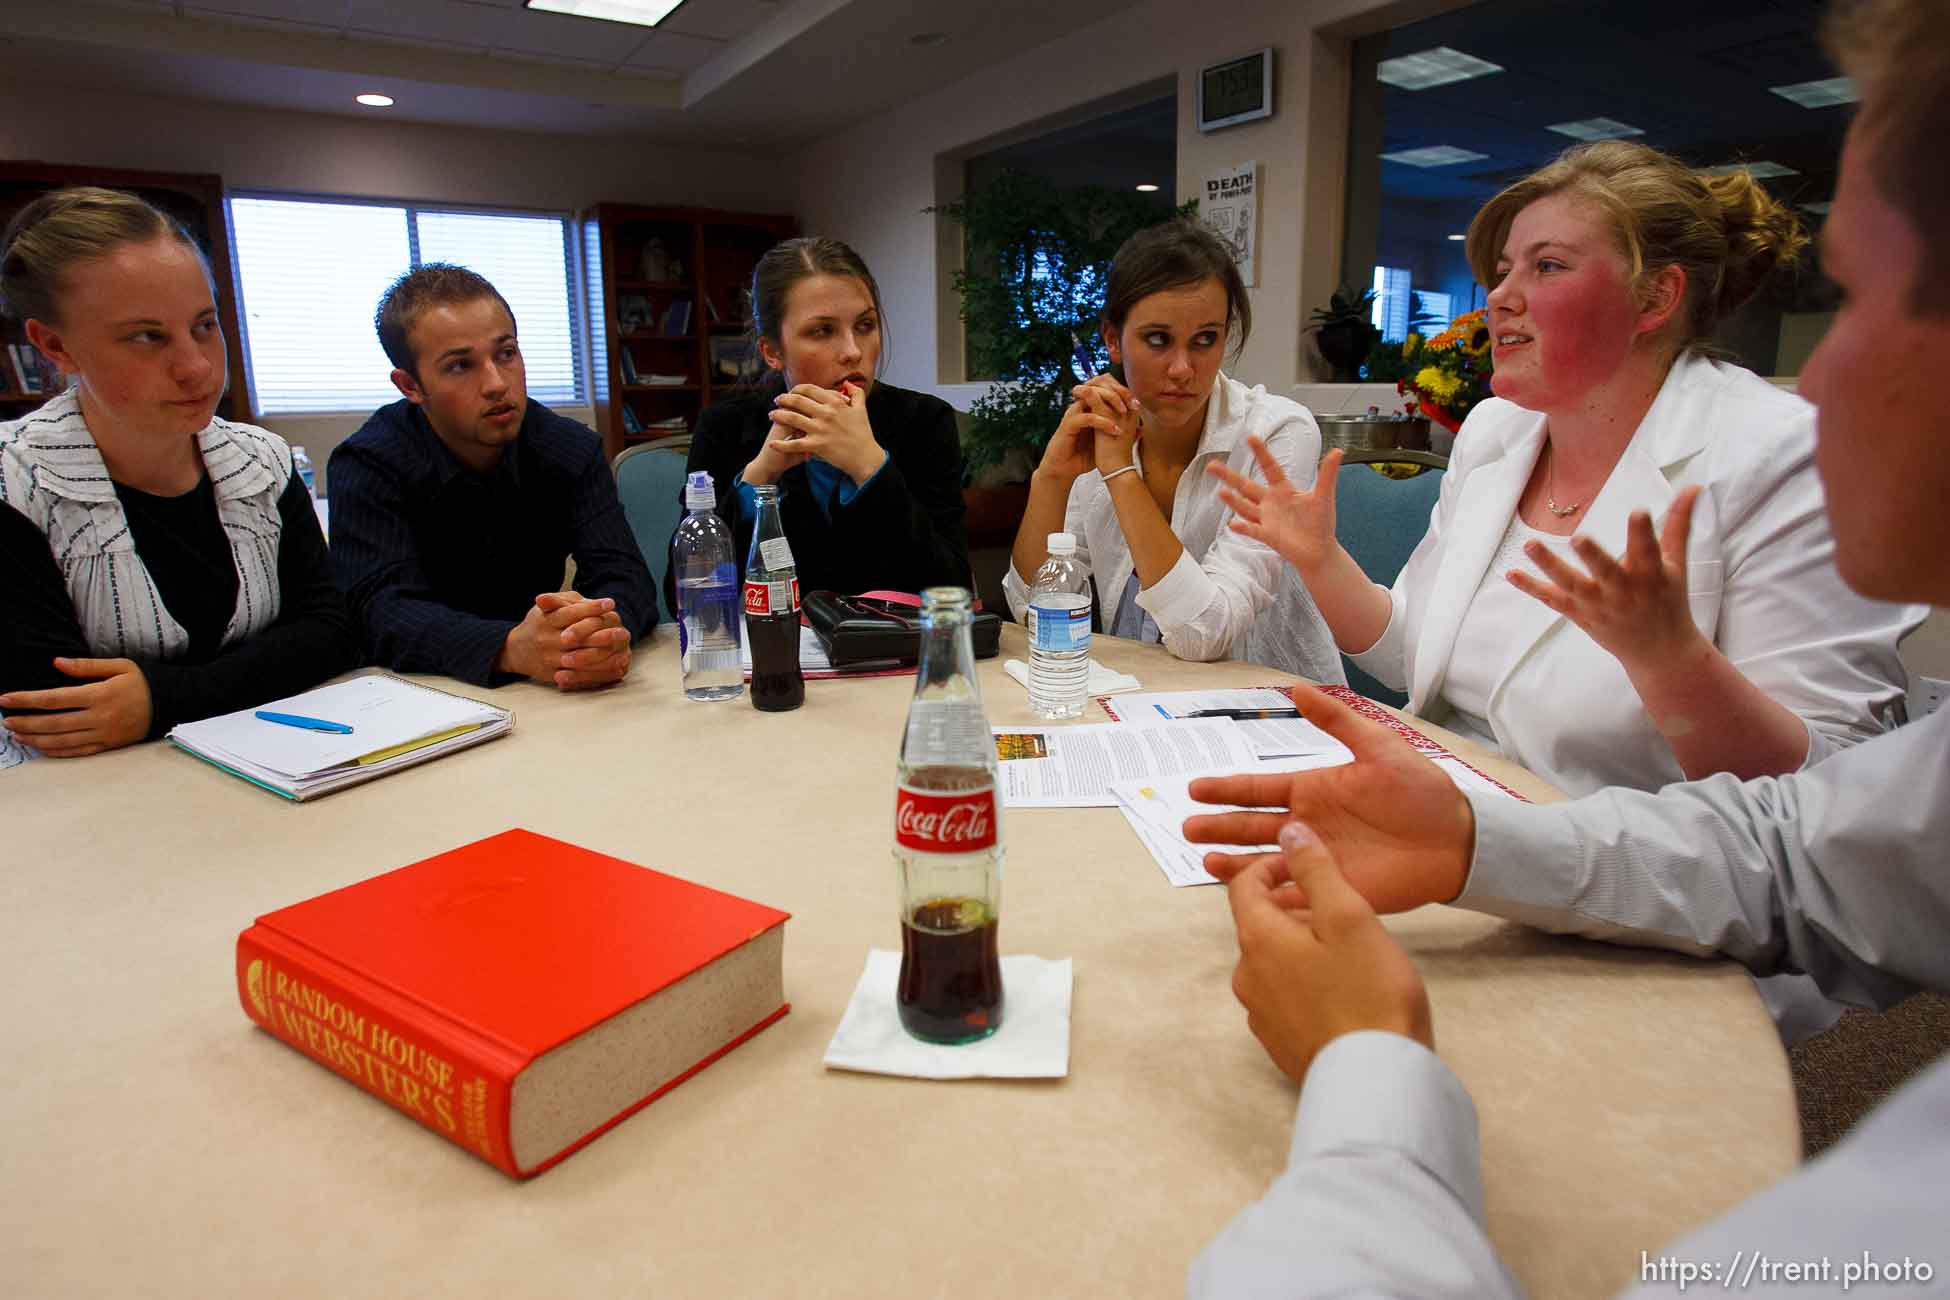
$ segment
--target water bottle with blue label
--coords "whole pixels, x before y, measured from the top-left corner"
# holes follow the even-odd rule
[[[701,471],[689,474],[686,489],[687,516],[680,524],[672,541],[683,691],[692,700],[722,700],[740,697],[744,690],[741,657],[742,608],[732,535],[715,511],[715,492],[711,474]]]
[[[1028,598],[1027,627],[1030,645],[1029,694],[1031,709],[1039,717],[1052,719],[1081,717],[1087,694],[1091,632],[1091,604],[1088,569],[1076,558],[1076,538],[1068,532],[1057,532],[1048,536],[1048,559],[1037,572]]]

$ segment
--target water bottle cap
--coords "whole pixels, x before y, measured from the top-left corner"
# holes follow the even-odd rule
[[[1052,555],[1074,555],[1077,548],[1076,537],[1070,532],[1056,532],[1048,535],[1047,544],[1047,550]]]
[[[707,471],[697,471],[688,474],[686,492],[686,505],[691,511],[713,509],[715,505],[715,492],[711,474]]]

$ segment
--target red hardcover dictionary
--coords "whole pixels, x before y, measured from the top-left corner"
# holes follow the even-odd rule
[[[242,1007],[257,1025],[457,1144],[517,1178],[539,1173],[786,1014],[782,969],[784,912],[524,830],[511,830],[263,916],[237,940],[236,973]]]

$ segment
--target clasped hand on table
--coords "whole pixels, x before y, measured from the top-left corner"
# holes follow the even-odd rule
[[[782,473],[811,459],[823,460],[845,475],[857,486],[865,484],[888,458],[875,438],[866,409],[864,390],[850,382],[835,390],[812,384],[800,384],[775,398],[770,417],[772,428],[759,452],[740,476],[746,483],[757,486],[775,482]]]
[[[1106,373],[1072,388],[1073,398],[1043,454],[1038,470],[1069,481],[1094,468],[1107,474],[1134,464],[1136,444],[1141,435],[1140,404],[1134,393]]]
[[[631,634],[623,625],[612,598],[587,599],[574,591],[542,593],[520,623],[510,630],[495,663],[496,670],[513,673],[566,690],[584,689],[612,684],[625,676],[631,663]]]

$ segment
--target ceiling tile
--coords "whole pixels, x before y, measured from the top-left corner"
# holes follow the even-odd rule
[[[725,48],[722,42],[658,31],[652,32],[624,66],[635,69],[648,69],[689,73]]]
[[[268,11],[276,10],[281,12],[254,13],[235,10],[214,10],[200,6],[185,9],[185,13],[192,18],[277,30],[337,34],[343,29],[337,22],[304,21],[291,16],[294,11],[293,6],[276,4],[269,0],[225,0],[234,4],[254,3],[258,7]],[[330,6],[337,11],[342,6]]]
[[[343,26],[345,7],[344,0],[192,0],[186,7],[190,13],[206,15],[223,15],[267,19],[314,28],[321,27],[337,30]]]
[[[688,0],[665,19],[656,30],[660,32],[708,38],[726,42],[739,39],[778,14],[784,6],[781,0]]]
[[[529,54],[601,62],[614,67],[625,61],[651,34],[650,30],[635,26],[528,10],[515,12],[497,44],[497,52]]]
[[[444,42],[461,49],[477,49],[496,46],[515,19],[510,11],[458,0],[344,0],[347,31],[355,35],[364,33],[432,42]]]

